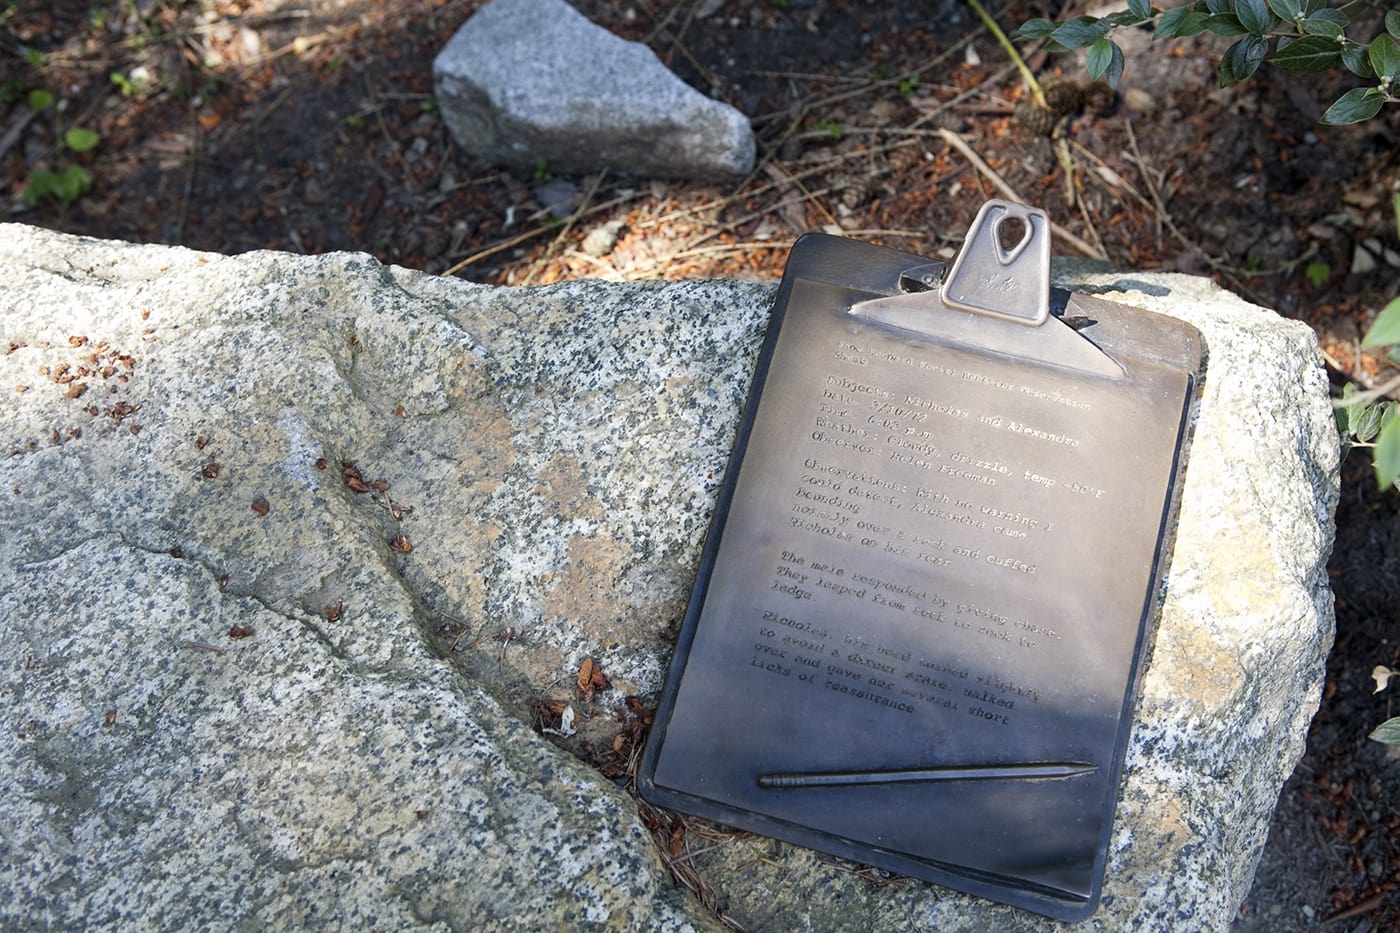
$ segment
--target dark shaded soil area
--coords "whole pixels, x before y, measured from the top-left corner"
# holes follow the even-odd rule
[[[1120,93],[1069,116],[1050,137],[1033,133],[1013,116],[1026,91],[1002,49],[961,2],[864,4],[853,0],[573,0],[595,23],[647,44],[687,81],[750,115],[760,142],[760,165],[751,177],[725,185],[654,181],[610,173],[592,177],[519,176],[468,160],[453,146],[432,100],[431,59],[480,2],[308,0],[19,0],[0,12],[0,169],[7,191],[4,218],[78,233],[215,250],[367,251],[386,262],[500,284],[543,283],[569,277],[775,278],[796,235],[822,228],[928,255],[949,257],[980,204],[1004,186],[1045,209],[1073,236],[1056,241],[1057,253],[1092,253],[1124,267],[1197,272],[1315,329],[1338,381],[1373,382],[1384,362],[1361,352],[1358,341],[1374,313],[1400,289],[1400,249],[1389,201],[1400,174],[1400,107],[1356,128],[1327,128],[1315,122],[1346,78],[1265,73],[1243,87],[1220,90],[1213,71],[1226,42],[1208,37],[1152,48],[1145,33],[1124,36],[1129,67]],[[1400,823],[1400,763],[1366,733],[1400,708],[1393,694],[1371,694],[1373,665],[1400,666],[1396,640],[1400,558],[1396,496],[1376,493],[1362,454],[1346,467],[1333,566],[1339,625],[1324,697],[1303,762],[1283,793],[1273,837],[1239,930],[1375,930],[1400,928],[1400,865],[1392,838]],[[72,201],[24,198],[40,168],[70,180],[89,176],[91,189]],[[1067,16],[1083,9],[1014,0],[991,10],[1006,29],[1036,15]],[[1044,79],[1058,72],[1082,81],[1082,62],[1030,50],[1029,63]],[[101,139],[86,152],[64,144],[65,130],[92,129]],[[951,131],[988,164],[979,172],[947,137]]]

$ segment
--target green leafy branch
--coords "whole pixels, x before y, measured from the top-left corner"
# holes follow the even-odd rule
[[[1363,393],[1352,383],[1347,384],[1334,406],[1345,452],[1355,446],[1372,448],[1372,457],[1378,485],[1384,490],[1400,481],[1400,403],[1382,398],[1400,388],[1400,378],[1375,389]],[[1392,347],[1387,356],[1391,362],[1400,363],[1400,307],[1400,296],[1387,303],[1368,330],[1362,342],[1362,348]],[[1400,236],[1400,192],[1392,195],[1397,221],[1397,235]]]
[[[1348,383],[1334,406],[1343,444],[1343,455],[1353,446],[1370,446],[1378,485],[1383,490],[1395,485],[1400,478],[1400,404],[1393,400],[1378,401],[1400,388],[1400,377],[1369,392],[1360,392],[1353,383]],[[1393,362],[1400,362],[1400,298],[1396,297],[1386,304],[1368,330],[1362,342],[1363,347],[1392,347],[1387,357]],[[1380,724],[1369,734],[1369,738],[1390,745],[1400,745],[1400,717],[1393,717]],[[1383,691],[1400,672],[1378,664],[1370,675],[1376,680],[1375,694]],[[1392,195],[1397,224],[1397,235],[1400,236],[1400,192]]]
[[[1250,78],[1265,61],[1292,72],[1317,73],[1342,67],[1375,84],[1346,91],[1327,109],[1320,122],[1342,126],[1373,118],[1385,104],[1400,101],[1400,7],[1385,14],[1383,31],[1364,44],[1346,36],[1349,19],[1342,10],[1326,6],[1326,0],[1200,0],[1164,11],[1150,5],[1150,0],[1128,0],[1128,9],[1102,17],[1082,15],[1060,23],[1039,17],[1025,22],[1017,35],[1024,40],[1049,39],[1053,50],[1088,49],[1087,68],[1092,78],[1104,77],[1115,86],[1124,72],[1124,53],[1112,37],[1115,30],[1153,25],[1153,39],[1188,37],[1206,32],[1237,39],[1220,58],[1219,78],[1222,88]]]
[[[969,5],[1007,53],[1021,74],[1035,101],[1042,107],[1046,106],[1044,94],[1038,81],[1014,46],[996,21],[978,0],[968,0]]]

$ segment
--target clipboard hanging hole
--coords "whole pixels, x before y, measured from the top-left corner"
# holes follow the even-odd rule
[[[1028,244],[1031,233],[1030,225],[1019,216],[1007,215],[998,218],[994,223],[994,235],[998,250],[998,259],[1004,265],[1013,261]]]

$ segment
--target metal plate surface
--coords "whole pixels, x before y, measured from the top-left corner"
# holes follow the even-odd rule
[[[1054,293],[1050,318],[1037,328],[942,306],[936,291],[903,295],[899,281],[911,269],[927,280],[928,260],[838,238],[805,237],[793,249],[640,776],[641,795],[654,802],[1069,921],[1089,916],[1098,898],[1141,660],[1168,547],[1183,440],[1202,350],[1197,332],[1180,321],[1081,296]]]

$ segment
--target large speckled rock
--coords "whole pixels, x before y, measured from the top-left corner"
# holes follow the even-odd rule
[[[756,147],[749,121],[731,106],[709,98],[682,82],[644,45],[623,40],[586,19],[563,0],[493,0],[472,16],[441,51],[433,64],[436,97],[445,122],[457,143],[472,156],[530,171],[543,161],[552,171],[589,172],[607,169],[645,176],[707,178],[743,175],[752,170]]]
[[[6,741],[0,749],[0,926],[199,926],[680,929],[713,927],[714,919],[671,881],[630,797],[568,752],[615,763],[629,754],[626,696],[656,698],[671,650],[661,631],[679,619],[773,295],[771,286],[732,282],[612,284],[580,282],[533,290],[492,289],[382,266],[365,256],[220,255],[85,240],[16,225],[0,227],[0,386],[11,399],[0,410],[0,620]],[[1086,930],[1224,929],[1247,891],[1279,788],[1300,754],[1332,633],[1326,570],[1336,489],[1336,436],[1311,333],[1196,279],[1168,275],[1076,276],[1081,287],[1190,320],[1204,333],[1210,355],[1166,599],[1131,744],[1101,906]],[[830,856],[718,833],[688,836],[686,865],[739,922],[781,929],[1051,930],[1054,923],[918,882],[875,883]],[[534,729],[552,699],[576,712],[578,735],[543,737]],[[583,658],[596,657],[612,684],[585,699],[574,680]]]

